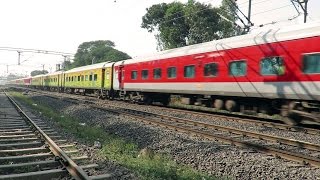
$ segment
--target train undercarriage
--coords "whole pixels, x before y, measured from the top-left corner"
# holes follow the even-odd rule
[[[292,125],[296,125],[300,123],[305,120],[320,123],[320,102],[302,101],[297,100],[277,99],[258,98],[236,97],[217,96],[207,95],[183,95],[175,94],[173,95],[165,93],[137,92],[116,91],[118,92],[114,92],[114,98],[126,101],[137,103],[150,104],[155,103],[160,103],[165,106],[169,104],[173,96],[182,104],[209,107],[215,108],[217,110],[223,110],[231,112],[239,112],[243,114],[249,114],[253,115],[262,114],[270,116],[280,116],[282,121],[287,124]]]

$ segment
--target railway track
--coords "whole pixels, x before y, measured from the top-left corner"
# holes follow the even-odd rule
[[[320,160],[318,157],[320,150],[320,145],[279,137],[262,134],[233,128],[220,126],[187,119],[151,113],[129,109],[125,109],[114,106],[113,109],[92,105],[92,107],[103,110],[115,113],[124,114],[146,123],[164,127],[176,131],[200,136],[208,139],[242,147],[253,149],[257,151],[273,155],[304,164],[308,164],[313,166],[320,167]],[[308,151],[303,153],[302,151]]]
[[[0,179],[82,179],[103,179],[110,178],[111,174],[106,174],[93,176],[89,176],[85,170],[89,170],[98,166],[97,164],[83,164],[80,166],[76,165],[89,158],[85,156],[72,156],[78,152],[73,144],[69,144],[52,129],[47,126],[44,122],[39,119],[36,119],[24,112],[18,104],[9,96],[4,92],[0,92],[0,174]]]
[[[320,167],[320,158],[319,160],[320,145],[318,145],[306,142],[274,136],[228,127],[211,124],[188,119],[153,113],[143,111],[139,110],[126,108],[114,105],[108,104],[105,106],[97,105],[94,101],[69,98],[67,100],[76,103],[85,103],[94,108],[118,114],[129,116],[145,123],[160,126],[181,132],[200,136],[209,139],[233,145],[252,149],[256,151],[261,152],[304,164],[313,166]],[[306,132],[319,134],[319,130],[305,129],[298,127],[293,127],[280,124],[281,128],[283,128],[296,131],[297,129]],[[54,98],[59,99],[62,98],[50,95],[45,95]]]
[[[175,112],[186,113],[196,115],[205,118],[214,118],[220,121],[226,121],[246,123],[250,123],[256,126],[264,127],[269,128],[277,128],[277,129],[290,131],[297,132],[303,132],[308,134],[319,135],[320,135],[320,127],[315,125],[312,125],[313,129],[310,125],[297,126],[294,126],[281,123],[281,121],[275,121],[269,118],[265,118],[253,116],[244,115],[236,114],[231,114],[216,112],[197,111],[180,108],[174,107],[169,107],[157,106],[160,108],[165,110],[166,111],[171,111],[173,115]],[[89,103],[92,103],[96,101],[101,101],[94,97],[86,96],[85,97],[81,96],[76,96],[76,98],[75,99],[73,94],[71,96],[67,94],[66,96],[72,101],[77,101],[81,100]],[[45,94],[46,96],[54,98],[61,98],[61,96],[54,95],[45,91],[41,91],[28,88],[18,88],[21,89],[28,90],[33,92],[35,93],[39,93],[43,95]],[[113,102],[109,100],[104,100],[102,101],[106,101]],[[139,105],[142,106],[148,106],[146,105]]]

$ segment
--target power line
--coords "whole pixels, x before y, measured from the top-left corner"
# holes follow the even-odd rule
[[[43,54],[60,55],[65,55],[72,56],[75,54],[73,53],[64,52],[54,51],[47,50],[35,49],[30,49],[22,48],[6,47],[0,47],[0,52],[1,50],[6,51],[11,51],[22,52],[26,52],[39,53]]]
[[[276,8],[275,8],[268,10],[256,13],[252,15],[252,16],[265,13],[273,11],[287,7],[291,6],[293,4],[289,4],[284,6],[283,6]]]
[[[263,0],[261,1],[257,1],[259,2],[252,3],[252,5],[256,5],[264,2],[271,1],[269,0]],[[248,5],[246,3],[250,1],[246,1],[245,3],[238,4],[239,8],[240,6],[244,7],[244,5]]]

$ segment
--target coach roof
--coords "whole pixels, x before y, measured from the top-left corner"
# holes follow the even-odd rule
[[[114,62],[106,61],[108,62],[104,62],[90,65],[78,67],[76,68],[74,68],[65,72],[66,73],[78,72],[87,70],[100,69],[111,66],[113,63]]]

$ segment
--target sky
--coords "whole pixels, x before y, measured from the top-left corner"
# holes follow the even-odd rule
[[[170,0],[68,0],[0,0],[0,47],[7,47],[37,49],[63,52],[72,53],[76,53],[78,46],[83,42],[97,40],[110,40],[116,43],[116,48],[127,53],[133,57],[149,54],[156,52],[156,41],[153,34],[140,27],[142,21],[142,17],[146,12],[146,8],[162,2],[169,3],[174,1]],[[21,58],[22,64],[17,66],[18,58],[18,53],[5,51],[0,50],[0,76],[4,76],[11,73],[28,76],[32,70],[44,68],[50,72],[55,72],[55,64],[63,62],[63,56],[58,56],[34,53],[22,53]],[[258,25],[271,23],[275,21],[277,26],[286,26],[303,22],[303,16],[288,22],[288,19],[298,14],[291,4],[290,0],[252,0],[252,21],[255,25],[252,30],[259,30]],[[309,0],[309,13],[308,22],[320,20],[320,0]],[[239,7],[247,15],[248,0],[238,0]],[[221,0],[197,0],[215,6],[221,5]],[[177,0],[181,2],[187,2],[187,0]]]

